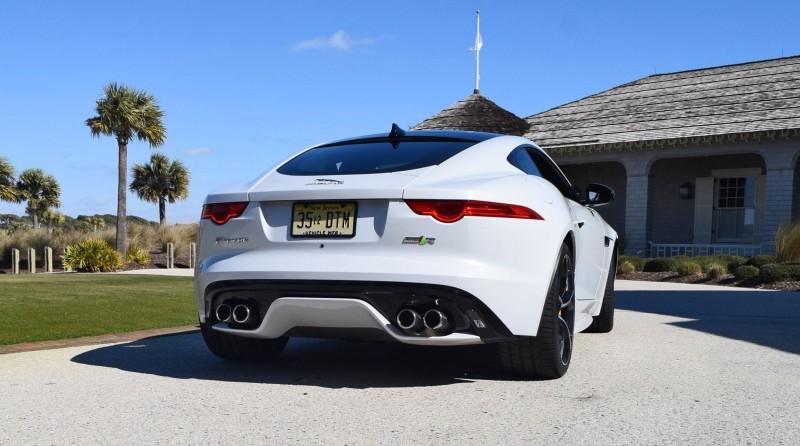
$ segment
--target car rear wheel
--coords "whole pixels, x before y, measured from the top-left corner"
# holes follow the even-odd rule
[[[585,331],[589,333],[607,333],[613,330],[614,322],[614,312],[615,308],[614,295],[614,284],[616,273],[616,258],[613,258],[610,266],[605,290],[600,313],[593,317],[593,322]]]
[[[208,325],[200,323],[202,336],[210,351],[222,359],[238,361],[268,361],[273,360],[281,354],[289,338],[265,339],[261,339],[247,338],[233,335],[215,330]]]
[[[547,379],[559,378],[565,374],[569,367],[573,346],[575,307],[574,270],[571,251],[568,245],[563,244],[559,256],[559,262],[549,287],[541,317],[537,337],[519,337],[515,340],[498,344],[500,359],[504,368],[515,375],[532,376]]]

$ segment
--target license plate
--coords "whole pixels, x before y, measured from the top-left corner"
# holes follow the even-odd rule
[[[356,202],[301,202],[293,204],[293,216],[291,233],[293,237],[337,238],[347,238],[355,236],[356,210]]]

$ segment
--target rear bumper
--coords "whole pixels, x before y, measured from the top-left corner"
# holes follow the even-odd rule
[[[384,333],[394,340],[408,344],[429,345],[466,345],[484,343],[479,336],[467,333],[451,333],[445,336],[435,337],[419,337],[405,335],[372,306],[363,301],[352,299],[324,298],[295,298],[287,297],[278,299],[272,304],[258,327],[250,330],[231,328],[227,323],[217,323],[212,326],[213,329],[227,333],[245,337],[262,338],[276,338],[295,333],[337,336],[349,333],[365,333],[369,330],[375,330]],[[313,326],[313,331],[309,330]]]
[[[257,280],[218,281],[207,287],[203,299],[201,320],[216,330],[245,337],[260,338],[275,338],[287,336],[344,337],[392,340],[410,344],[431,345],[460,345],[495,342],[512,339],[511,333],[489,308],[472,295],[456,288],[433,285],[375,282]],[[430,309],[439,309],[448,316],[452,328],[445,333],[414,333],[400,328],[396,321],[396,314],[405,307],[421,313]],[[246,325],[217,321],[216,310],[222,303],[232,307],[242,303],[252,309],[255,319]]]

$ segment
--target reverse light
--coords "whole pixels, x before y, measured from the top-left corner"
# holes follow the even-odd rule
[[[466,216],[492,217],[526,219],[544,220],[538,213],[524,206],[471,200],[404,200],[414,213],[421,215],[428,215],[443,223],[453,223]]]
[[[226,223],[231,219],[241,216],[248,204],[248,202],[232,202],[228,203],[218,203],[204,204],[201,219],[211,219],[215,224],[222,225]]]

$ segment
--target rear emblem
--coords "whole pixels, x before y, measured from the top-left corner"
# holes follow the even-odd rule
[[[405,237],[402,242],[402,244],[413,244],[422,246],[427,245],[431,245],[435,244],[436,238],[429,238],[425,236],[421,236],[419,237]]]
[[[336,185],[340,185],[344,184],[344,182],[339,180],[329,179],[315,179],[314,181],[310,183],[306,183],[306,186],[323,186]]]
[[[233,238],[218,237],[214,240],[216,244],[236,244],[247,243],[249,239],[245,237]]]

